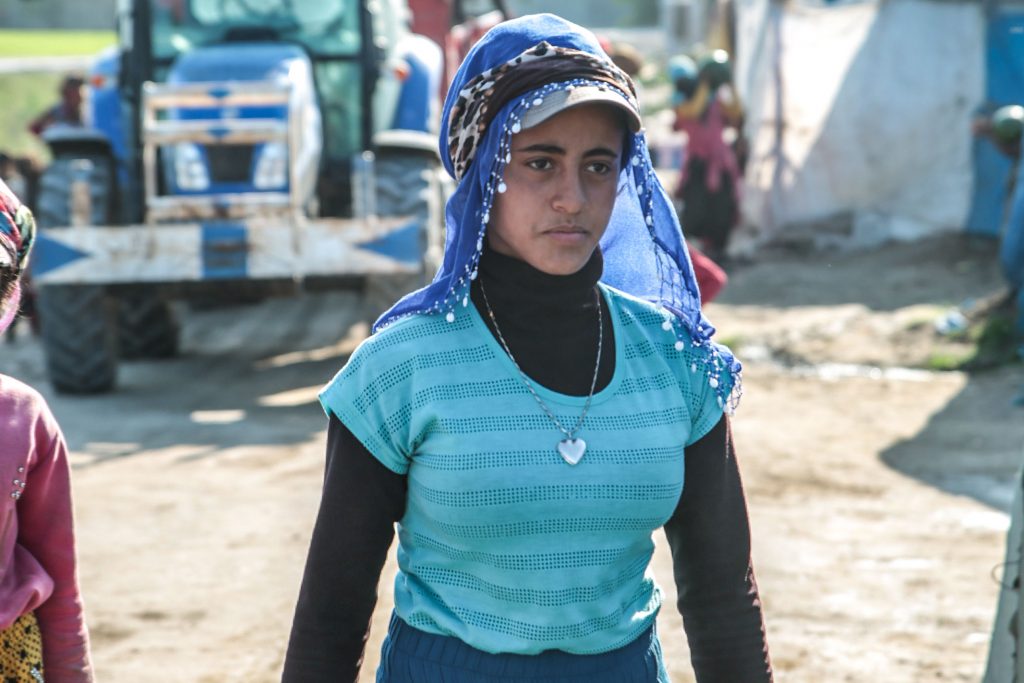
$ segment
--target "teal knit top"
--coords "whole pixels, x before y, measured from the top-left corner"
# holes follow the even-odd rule
[[[662,594],[647,570],[654,548],[652,533],[674,513],[684,484],[684,448],[704,436],[721,418],[722,410],[706,377],[707,349],[676,342],[675,319],[651,304],[599,284],[612,318],[615,340],[615,371],[610,383],[595,395],[579,436],[589,444],[582,460],[573,467],[555,449],[562,436],[531,395],[517,369],[471,305],[449,324],[442,316],[416,315],[399,320],[364,341],[320,396],[325,410],[337,416],[385,467],[408,478],[406,513],[400,522],[395,604],[397,616],[422,631],[453,636],[483,651],[529,654],[555,649],[577,654],[602,653],[628,644],[652,624],[660,606]],[[534,384],[537,393],[565,426],[575,425],[587,397],[562,395]]]

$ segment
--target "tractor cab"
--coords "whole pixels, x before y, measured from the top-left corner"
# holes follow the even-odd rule
[[[159,197],[264,195],[256,201],[269,202],[269,193],[292,193],[291,202],[323,216],[352,215],[352,164],[367,150],[375,149],[374,135],[391,130],[435,131],[438,103],[428,96],[437,91],[439,47],[409,31],[410,13],[403,2],[385,0],[123,0],[120,15],[119,89],[106,96],[124,98],[119,112],[132,112],[131,120],[96,120],[110,138],[133,137],[140,143],[127,146],[128,181],[143,180],[154,185],[129,189],[131,194],[148,196],[158,221],[168,217]],[[147,168],[147,132],[162,129],[152,154],[152,168]],[[200,133],[205,121],[209,143],[187,138],[185,130]],[[273,129],[277,121],[278,137],[254,134]],[[250,129],[246,137],[233,133],[238,128]],[[146,220],[142,206],[133,220]],[[92,100],[102,107],[102,95]]]

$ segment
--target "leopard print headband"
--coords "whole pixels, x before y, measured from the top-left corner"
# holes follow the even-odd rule
[[[456,180],[461,181],[472,161],[479,143],[496,114],[509,102],[518,96],[550,83],[582,78],[609,84],[621,93],[630,107],[639,112],[634,85],[630,77],[610,61],[580,50],[552,46],[546,42],[541,42],[507,62],[477,75],[462,88],[450,113],[448,129],[448,149]]]

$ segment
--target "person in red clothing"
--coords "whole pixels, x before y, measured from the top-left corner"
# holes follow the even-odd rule
[[[739,218],[742,159],[728,139],[727,131],[733,130],[738,137],[743,117],[743,108],[733,84],[727,53],[718,49],[698,64],[685,55],[670,59],[669,74],[674,86],[675,129],[687,133],[687,147],[676,196],[682,203],[681,221],[688,237],[699,239],[703,251],[713,260],[720,263],[725,256],[731,234]]]
[[[78,76],[67,76],[63,80],[59,89],[60,101],[55,105],[36,117],[28,126],[29,131],[40,137],[46,129],[57,124],[76,126],[81,126],[83,122],[82,110],[83,98],[82,90],[84,85],[84,80]]]
[[[93,681],[88,637],[77,580],[68,454],[64,438],[44,399],[33,389],[11,377],[0,375],[0,682],[15,683],[89,683]],[[6,329],[19,310],[20,284],[34,236],[34,223],[31,213],[0,180],[0,332]]]

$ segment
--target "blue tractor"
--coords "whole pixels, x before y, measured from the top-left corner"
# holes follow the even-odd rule
[[[436,148],[442,56],[438,44],[410,32],[408,7],[400,0],[121,0],[118,10],[119,47],[101,55],[91,72],[86,127],[53,127],[45,134],[54,159],[42,177],[37,205],[40,239],[33,272],[49,376],[56,389],[71,393],[101,393],[115,387],[118,358],[170,356],[178,349],[178,326],[169,299],[218,296],[231,292],[259,297],[309,287],[364,286],[368,303],[377,313],[401,293],[431,279],[443,249],[443,207],[446,188]]]

